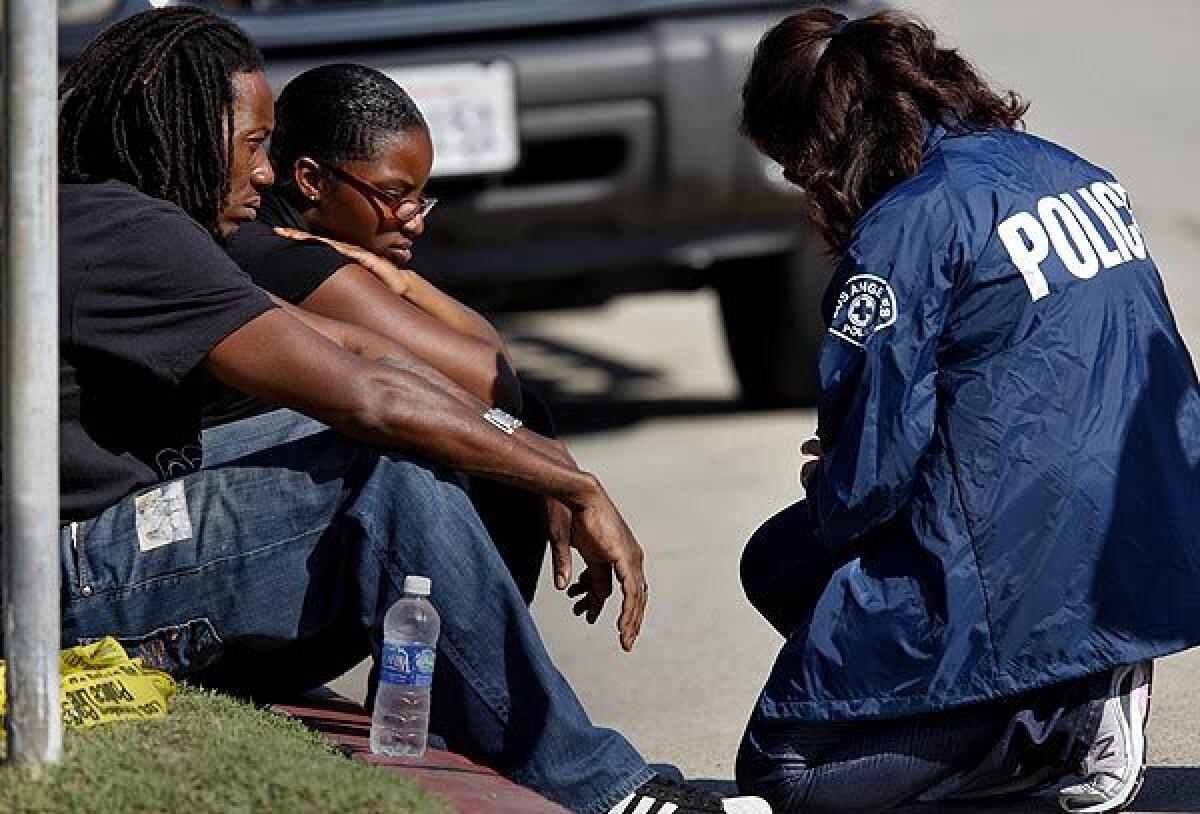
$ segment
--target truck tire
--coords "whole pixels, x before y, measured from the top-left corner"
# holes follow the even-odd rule
[[[830,276],[831,262],[821,254],[819,241],[810,234],[805,234],[797,249],[786,254],[742,260],[721,270],[716,282],[729,354],[740,384],[744,403],[757,409],[814,405],[819,394],[817,365],[818,353],[825,331],[819,305]]]

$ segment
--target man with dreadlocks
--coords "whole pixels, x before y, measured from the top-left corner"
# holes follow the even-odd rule
[[[382,620],[408,574],[431,576],[443,627],[434,679],[432,725],[449,745],[578,812],[623,811],[645,799],[675,803],[680,811],[770,811],[754,797],[723,801],[661,781],[620,734],[594,727],[546,653],[520,594],[451,469],[495,479],[539,493],[559,507],[556,538],[575,547],[587,565],[570,591],[594,617],[611,593],[614,575],[624,595],[617,627],[626,650],[638,636],[646,600],[641,548],[595,476],[579,470],[562,446],[520,428],[400,346],[382,337],[275,302],[237,268],[217,243],[253,217],[274,176],[265,149],[273,124],[272,99],[255,46],[233,24],[193,7],[175,7],[138,14],[104,32],[67,72],[60,91],[60,287],[62,640],[65,646],[112,634],[147,661],[182,677],[259,696],[315,686],[380,648]],[[202,372],[267,402],[292,407],[324,424],[285,410],[240,423],[241,433],[224,436],[217,466],[201,469],[199,377]]]

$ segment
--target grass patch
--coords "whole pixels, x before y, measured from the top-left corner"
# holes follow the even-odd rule
[[[300,723],[215,693],[183,687],[172,700],[168,717],[158,721],[104,725],[91,730],[66,732],[63,764],[45,769],[35,781],[25,770],[0,767],[0,811],[25,814],[71,812],[105,814],[219,812],[408,812],[415,814],[445,814],[453,810],[446,802],[419,790],[413,782],[373,766],[349,760]]]

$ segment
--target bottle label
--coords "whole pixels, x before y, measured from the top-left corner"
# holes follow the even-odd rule
[[[380,681],[389,685],[429,688],[432,683],[436,653],[435,649],[426,645],[400,644],[385,642],[382,651],[382,661],[380,673]]]

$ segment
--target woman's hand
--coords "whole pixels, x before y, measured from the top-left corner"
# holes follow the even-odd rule
[[[820,437],[814,436],[802,442],[800,449],[801,454],[804,459],[800,471],[800,484],[807,490],[809,482],[819,467],[823,452]]]
[[[274,232],[283,237],[298,240],[316,240],[322,242],[369,271],[395,293],[400,296],[405,296],[412,284],[414,275],[412,271],[399,268],[390,261],[360,246],[299,230],[283,227],[275,227]]]

